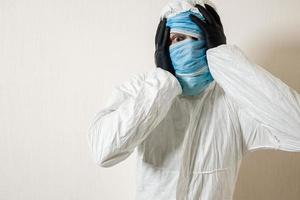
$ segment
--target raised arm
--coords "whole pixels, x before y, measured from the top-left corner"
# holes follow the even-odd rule
[[[129,81],[118,87],[116,87],[106,107],[102,109],[95,117],[90,125],[88,139],[91,150],[97,164],[103,167],[107,167],[115,165],[128,157],[133,152],[135,147],[141,143],[162,120],[166,115],[175,97],[182,92],[181,86],[175,77],[170,73],[160,68],[156,68],[147,73],[142,73],[135,76]]]
[[[244,139],[245,145],[248,151],[259,149],[264,149],[268,148],[289,151],[300,151],[300,95],[293,89],[264,69],[256,64],[250,61],[237,46],[225,45],[208,50],[207,55],[209,67],[212,75],[215,80],[224,90],[226,94],[232,99],[233,103],[237,106],[237,110]]]

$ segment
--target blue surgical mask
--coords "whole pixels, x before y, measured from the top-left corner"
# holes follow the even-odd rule
[[[206,50],[204,47],[205,43],[201,40],[186,39],[182,41],[170,46],[169,51],[170,49],[170,55],[174,69],[175,69],[175,74],[182,87],[183,91],[183,95],[192,96],[199,95],[213,80],[208,68],[206,56]]]
[[[171,32],[178,32],[190,35],[198,39],[186,39],[182,41],[178,42],[174,44],[169,47],[170,55],[175,72],[176,77],[180,83],[183,91],[182,95],[187,96],[194,96],[198,95],[207,88],[207,87],[213,80],[208,68],[206,56],[206,45],[202,31],[189,17],[189,14],[193,14],[203,19],[202,15],[193,13],[191,11],[187,11],[179,14],[175,16],[168,19],[167,26],[171,27]]]

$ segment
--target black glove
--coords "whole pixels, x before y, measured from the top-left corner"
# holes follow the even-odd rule
[[[159,24],[156,32],[155,41],[155,62],[156,66],[163,69],[168,71],[174,75],[175,77],[175,73],[170,56],[169,50],[170,38],[169,40],[170,34],[170,28],[168,27],[166,27],[166,18],[162,19]]]
[[[219,16],[212,6],[208,6],[210,5],[205,4],[205,8],[202,6],[197,4],[195,6],[204,17],[206,21],[203,21],[196,16],[191,14],[190,16],[191,20],[199,26],[199,28],[203,30],[206,39],[207,47],[208,49],[216,47],[223,44],[226,44],[226,37],[224,33],[223,27]]]

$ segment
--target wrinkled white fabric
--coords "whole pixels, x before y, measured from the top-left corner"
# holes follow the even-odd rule
[[[194,5],[198,4],[204,6],[204,4],[207,4],[211,6],[217,11],[216,7],[215,6],[211,1],[207,0],[170,0],[166,6],[162,9],[160,16],[161,19],[165,17],[166,18],[172,17],[173,16],[181,12],[187,11],[189,10],[194,12],[199,13],[199,11]]]
[[[93,155],[97,164],[103,167],[110,167],[126,159],[133,151],[137,149],[137,185],[136,200],[232,200],[241,160],[246,153],[260,149],[270,149],[300,152],[300,95],[282,81],[248,59],[237,46],[227,45],[222,45],[207,51],[208,64],[214,80],[202,94],[196,97],[185,97],[180,95],[182,91],[180,84],[172,74],[159,68],[134,76],[127,82],[115,88],[114,93],[108,103],[94,118],[89,129],[89,143]]]

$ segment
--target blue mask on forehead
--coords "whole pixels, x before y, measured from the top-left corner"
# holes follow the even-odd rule
[[[172,32],[180,33],[198,38],[198,40],[190,39],[186,39],[182,41],[178,42],[174,44],[169,47],[170,55],[175,72],[176,77],[182,86],[183,92],[182,94],[186,96],[195,96],[200,94],[213,80],[208,68],[206,56],[206,51],[207,49],[202,30],[190,19],[189,15],[193,14],[203,20],[204,19],[202,15],[198,13],[195,13],[190,11],[186,11],[178,14],[172,17],[168,18],[167,22],[167,26],[169,26]]]
[[[201,13],[197,13],[190,11],[184,11],[186,12],[182,12],[174,16],[168,18],[166,26],[170,27],[171,31],[171,32],[175,32],[184,34],[196,37],[203,37],[203,31],[199,28],[197,24],[196,24],[190,19],[189,15],[192,14],[203,20],[204,20],[204,18]]]

